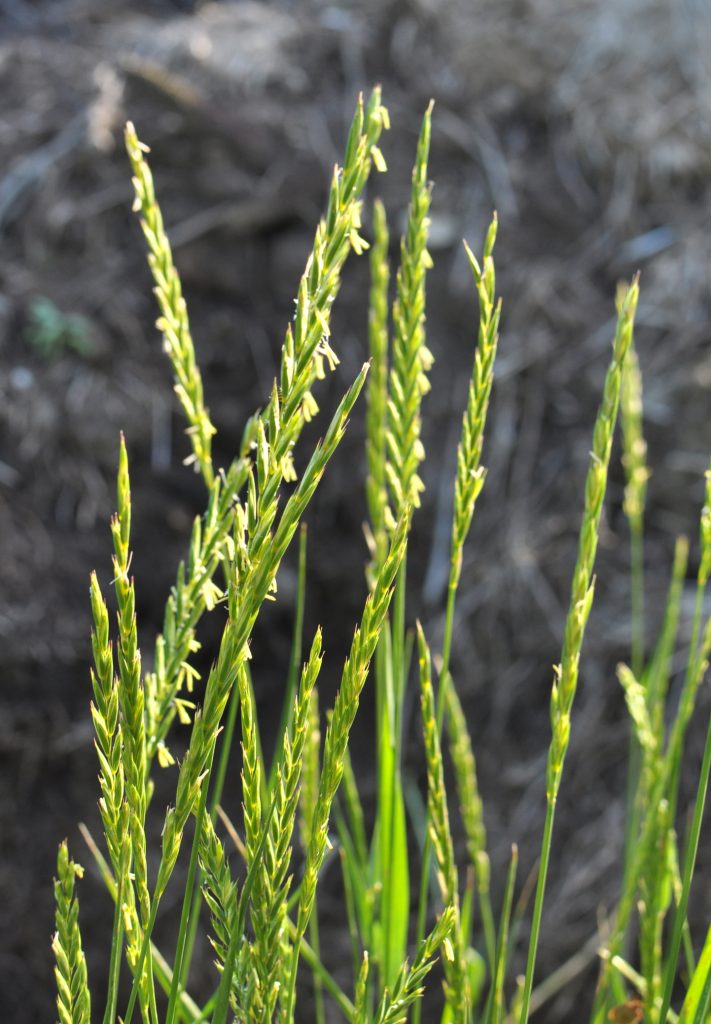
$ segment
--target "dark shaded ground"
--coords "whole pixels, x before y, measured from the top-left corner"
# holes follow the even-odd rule
[[[0,1000],[4,1021],[46,1021],[52,1015],[51,880],[57,841],[65,835],[86,864],[76,820],[95,821],[95,771],[88,715],[88,572],[95,567],[110,581],[109,534],[118,429],[125,429],[132,458],[138,610],[146,647],[160,625],[163,603],[203,494],[198,479],[179,465],[187,449],[153,322],[155,315],[119,132],[129,115],[152,148],[152,165],[183,279],[213,418],[222,430],[217,457],[230,458],[246,417],[268,394],[284,325],[358,90],[382,80],[394,127],[383,146],[391,173],[374,185],[401,227],[419,118],[430,95],[436,98],[431,174],[435,181],[428,336],[436,361],[426,414],[427,498],[415,532],[411,605],[439,636],[447,552],[446,519],[456,434],[471,358],[476,309],[459,237],[479,247],[492,207],[500,212],[499,271],[505,306],[501,351],[485,459],[490,471],[468,552],[454,658],[477,749],[497,887],[502,884],[509,843],[519,842],[524,878],[537,853],[543,804],[550,665],[558,658],[590,432],[608,351],[616,280],[643,269],[638,343],[645,381],[651,466],[648,559],[650,621],[656,625],[675,533],[695,531],[711,437],[708,409],[711,120],[708,116],[709,5],[648,0],[481,0],[473,14],[469,0],[335,4],[312,2],[207,5],[66,0],[42,4],[0,0],[0,759]],[[541,962],[542,975],[579,949],[594,932],[597,913],[614,899],[621,843],[626,727],[613,667],[629,648],[626,529],[621,514],[621,472],[615,468],[600,552],[597,604],[591,620],[568,771],[561,799]],[[307,626],[324,621],[332,685],[363,597],[362,485],[352,466],[360,461],[361,414],[309,517],[311,573]],[[267,729],[288,655],[293,577],[286,570],[281,595],[255,643],[256,678]],[[343,365],[328,389],[333,399],[364,358],[366,265],[350,263],[333,333]],[[82,918],[99,978],[104,947],[91,939],[108,914],[99,882],[90,877],[83,887]],[[540,1020],[571,1020],[590,970],[540,1013]],[[339,942],[327,905],[325,926],[336,950]],[[369,749],[367,709],[357,745]],[[698,764],[699,737],[692,737],[689,762]],[[366,787],[371,765],[357,766]],[[52,329],[52,308],[66,319]]]

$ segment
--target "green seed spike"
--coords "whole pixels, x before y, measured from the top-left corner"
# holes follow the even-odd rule
[[[79,906],[75,893],[75,879],[83,877],[83,868],[69,858],[67,844],[65,840],[59,847],[57,863],[57,877],[54,882],[56,931],[52,943],[52,948],[56,959],[55,975],[57,990],[57,1008],[60,1024],[90,1024],[91,1012],[91,1002],[88,984],[86,962],[83,950],[78,920]]]
[[[185,462],[196,465],[209,488],[215,477],[212,461],[211,446],[215,429],[204,404],[202,378],[196,362],[187,309],[178,273],[174,264],[171,247],[164,229],[161,211],[156,199],[153,177],[144,155],[150,150],[138,138],[133,124],[129,122],[125,129],[125,144],[132,167],[135,196],[134,210],[140,214],[142,227],[148,247],[148,262],[155,284],[155,292],[161,313],[157,325],[163,336],[163,344],[172,364],[175,377],[175,389],[189,425],[187,432],[191,442],[192,454]]]
[[[371,577],[381,563],[387,548],[386,528],[385,524],[387,500],[386,471],[386,435],[387,423],[389,330],[388,323],[388,297],[390,274],[388,255],[389,238],[385,207],[377,199],[373,208],[374,241],[370,257],[371,285],[370,294],[369,337],[371,368],[367,391],[368,408],[366,426],[367,437],[366,450],[368,465],[368,476],[366,487],[372,537],[372,564],[369,570]]]
[[[481,266],[467,244],[464,244],[478,294],[480,315],[477,345],[457,456],[452,537],[450,589],[456,589],[461,571],[462,550],[471,525],[476,502],[484,483],[485,471],[481,465],[484,431],[493,381],[494,365],[498,346],[501,300],[496,300],[493,252],[499,222],[495,213],[485,239]]]
[[[288,979],[288,961],[282,956],[288,941],[286,922],[287,900],[291,884],[288,873],[291,862],[293,836],[312,695],[323,659],[321,631],[317,630],[307,662],[303,669],[298,693],[295,698],[293,716],[293,731],[286,729],[283,735],[280,760],[275,783],[276,804],[269,826],[265,851],[255,883],[251,903],[251,918],[255,935],[254,946],[256,967],[262,992],[270,993],[276,989],[284,990]],[[248,858],[251,849],[248,841]],[[285,968],[281,977],[280,967]]]
[[[401,261],[397,276],[397,294],[393,309],[393,339],[387,414],[386,457],[385,471],[390,499],[389,525],[391,529],[408,504],[418,507],[423,486],[417,470],[425,454],[421,439],[421,404],[423,395],[429,390],[428,372],[432,364],[432,356],[425,343],[425,276],[432,263],[426,247],[429,221],[428,217],[431,195],[427,174],[430,140],[432,103],[424,115],[412,177],[412,188],[406,236],[401,243]]]
[[[482,801],[479,790],[475,757],[466,720],[453,680],[450,675],[445,685],[446,715],[445,719],[450,752],[461,815],[467,842],[468,859],[474,869],[486,941],[487,953],[492,965],[495,957],[495,927],[490,898],[490,863],[487,851],[487,840]]]
[[[593,442],[585,488],[585,501],[560,664],[556,667],[552,690],[550,711],[552,734],[547,763],[547,805],[527,964],[519,1023],[527,1024],[541,921],[556,804],[569,742],[571,714],[578,681],[580,655],[594,591],[592,575],[598,540],[600,522],[607,481],[614,428],[617,418],[624,361],[632,341],[634,319],[639,295],[638,278],[635,277],[627,290],[618,295],[618,314],[612,356],[603,387],[603,395],[593,431]]]
[[[424,980],[434,965],[438,950],[442,948],[445,963],[451,961],[453,936],[455,929],[456,914],[452,907],[446,907],[430,933],[421,943],[412,965],[405,962],[401,968],[391,992],[386,992],[383,997],[376,1013],[373,1024],[403,1024],[407,1021],[409,1008],[421,998],[424,990]]]

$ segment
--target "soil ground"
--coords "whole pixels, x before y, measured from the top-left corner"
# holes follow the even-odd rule
[[[118,432],[124,429],[131,454],[139,620],[146,649],[161,623],[162,608],[203,496],[198,478],[180,465],[187,448],[160,345],[140,232],[130,212],[131,188],[120,128],[129,116],[146,142],[187,297],[209,404],[219,429],[218,462],[233,453],[246,418],[267,396],[296,287],[358,91],[380,80],[394,125],[383,146],[390,172],[370,189],[386,199],[395,235],[405,214],[409,171],[422,110],[434,96],[432,250],[435,261],[428,296],[429,343],[436,360],[425,416],[425,446],[432,453],[410,571],[411,604],[436,640],[441,634],[452,457],[473,350],[476,308],[460,238],[479,248],[492,208],[499,211],[498,267],[505,312],[485,458],[490,470],[467,553],[453,664],[475,738],[497,892],[502,885],[511,841],[520,846],[523,880],[534,867],[542,818],[551,665],[558,659],[591,429],[609,348],[616,281],[642,269],[642,293],[637,340],[645,381],[646,427],[651,465],[647,545],[649,641],[657,627],[675,534],[689,533],[695,574],[696,526],[711,443],[709,305],[711,127],[708,60],[711,10],[705,0],[477,0],[386,0],[333,4],[308,0],[267,4],[0,0],[0,1002],[3,1020],[21,1024],[52,1019],[52,878],[57,841],[68,834],[75,856],[88,863],[75,823],[96,824],[96,773],[88,713],[89,571],[110,583],[109,537]],[[585,945],[614,899],[622,835],[627,726],[613,666],[629,654],[629,596],[621,469],[613,471],[569,762],[561,797],[540,963],[541,978]],[[325,623],[328,685],[332,688],[364,595],[362,532],[362,411],[310,514],[308,628]],[[280,599],[257,633],[254,663],[263,728],[269,734],[288,658],[294,576],[292,562],[282,574]],[[365,356],[367,267],[354,259],[350,263],[333,330],[342,366],[322,394],[325,411]],[[109,908],[92,872],[82,888],[82,919],[92,975],[100,989]],[[537,1017],[552,1022],[577,1019],[594,977],[593,959]],[[372,775],[366,705],[357,768],[366,790]],[[326,901],[323,926],[336,964],[345,940]],[[411,776],[423,774],[413,723]],[[219,623],[215,616],[203,637],[208,657]],[[692,734],[688,762],[698,765],[700,738]],[[699,921],[709,918],[708,897],[699,899]],[[699,861],[702,878],[711,857],[707,843]]]

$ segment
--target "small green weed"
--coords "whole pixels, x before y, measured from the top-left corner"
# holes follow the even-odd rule
[[[28,345],[42,357],[49,360],[69,351],[86,358],[92,354],[94,348],[89,323],[85,318],[76,314],[66,315],[47,297],[37,297],[30,304],[23,336]]]
[[[340,1018],[355,1024],[385,1024],[422,1019],[422,993],[436,959],[442,960],[441,1022],[524,1023],[554,985],[533,987],[556,806],[568,749],[584,634],[594,596],[594,566],[616,422],[621,411],[633,574],[633,633],[630,665],[618,669],[631,722],[629,820],[620,900],[601,945],[601,971],[590,1019],[703,1024],[711,1006],[711,929],[697,957],[686,918],[711,759],[710,726],[689,833],[681,852],[675,828],[685,738],[711,647],[711,624],[703,619],[703,600],[711,564],[711,476],[702,513],[696,609],[680,702],[668,703],[688,545],[678,541],[664,623],[648,658],[644,649],[644,512],[647,474],[640,378],[632,341],[639,282],[620,287],[611,357],[593,435],[568,615],[550,697],[551,738],[546,775],[547,802],[525,975],[518,983],[510,978],[517,851],[508,865],[490,864],[475,758],[450,665],[463,551],[486,475],[481,459],[502,314],[493,260],[498,225],[494,216],[478,258],[466,247],[480,313],[472,373],[457,453],[444,643],[434,659],[424,629],[409,620],[405,601],[409,530],[423,491],[421,425],[431,363],[425,332],[431,107],[425,115],[415,157],[409,213],[391,305],[386,210],[374,203],[369,362],[348,387],[332,420],[304,466],[295,453],[305,423],[318,414],[317,382],[339,363],[330,339],[330,318],[346,257],[370,248],[361,235],[362,193],[373,167],[386,170],[379,142],[389,120],[377,89],[356,109],[342,167],[336,168],[282,348],[280,371],[264,408],[247,422],[239,452],[225,468],[213,463],[213,435],[183,296],[143,147],[130,123],[125,130],[136,198],[160,311],[158,323],[188,426],[192,463],[206,485],[206,512],[198,517],[166,607],[164,625],[144,671],[137,643],[136,590],[131,569],[131,497],[126,446],[121,439],[111,575],[118,611],[114,631],[98,578],[91,576],[93,717],[105,851],[85,832],[115,911],[108,958],[108,996],[94,1019],[195,1024],[200,1021],[292,1024],[304,993],[318,1023]],[[321,630],[305,643],[306,536],[303,517],[363,389],[367,405],[368,596],[345,663],[333,708],[323,717],[318,685],[323,653]],[[285,690],[280,743],[271,763],[264,762],[250,665],[250,638],[263,603],[274,596],[279,565],[298,532],[299,574],[292,659]],[[75,881],[81,872],[62,843],[57,863],[56,1002],[62,1024],[90,1021],[89,983],[81,943]],[[339,852],[353,975],[332,974],[319,951],[319,882],[330,847]],[[377,783],[374,817],[367,818],[349,756],[349,740],[363,690],[370,678],[375,690]],[[421,827],[406,800],[402,708],[417,675],[428,789]],[[174,952],[169,960],[153,941],[154,926],[180,857],[186,866],[176,922]],[[188,990],[203,903],[207,909],[216,970],[212,994]],[[226,608],[222,639],[205,682],[193,667],[198,622]],[[242,746],[242,821],[225,825],[220,804],[237,727]],[[176,795],[167,810],[153,806],[156,771],[171,771]],[[458,860],[450,826],[452,813],[461,816],[467,856]],[[169,746],[179,725],[188,731],[187,750],[178,766]],[[147,823],[153,815],[163,816],[161,847],[149,845]],[[506,880],[498,913],[489,888],[492,870]],[[444,749],[452,759],[454,788],[445,785]],[[482,949],[474,948],[474,916],[481,919]],[[420,849],[408,845],[408,833],[419,834]]]

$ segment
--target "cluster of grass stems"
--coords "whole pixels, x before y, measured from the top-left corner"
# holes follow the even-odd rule
[[[517,892],[517,850],[500,870],[504,896],[493,906],[486,832],[471,740],[449,665],[463,552],[485,476],[481,459],[501,318],[493,255],[497,224],[493,218],[478,258],[466,247],[480,313],[473,331],[473,367],[457,453],[444,641],[433,657],[424,628],[408,619],[406,601],[407,544],[422,491],[421,408],[432,362],[425,335],[431,108],[425,114],[416,152],[408,221],[392,290],[386,210],[375,201],[371,246],[361,237],[361,198],[372,168],[386,170],[378,141],[389,120],[378,90],[356,108],[342,167],[336,167],[282,348],[280,373],[263,408],[247,422],[239,452],[228,467],[216,468],[212,455],[213,426],[204,398],[184,300],[142,145],[129,123],[125,139],[160,312],[159,326],[188,428],[192,463],[205,482],[206,512],[194,522],[187,558],[180,565],[146,672],[138,646],[131,554],[131,504],[127,450],[121,439],[111,578],[118,613],[112,639],[108,606],[96,575],[91,576],[93,718],[105,847],[82,829],[114,907],[106,999],[93,1020],[175,1024],[293,1022],[303,1000],[317,1024],[341,1018],[354,1024],[421,1022],[426,977],[439,960],[441,1022],[524,1023],[569,975],[565,965],[551,979],[535,978],[556,806],[567,752],[584,634],[594,595],[594,564],[616,422],[620,411],[631,551],[633,632],[630,664],[618,667],[631,722],[627,833],[620,895],[597,939],[601,967],[590,1020],[702,1023],[711,1019],[711,929],[697,954],[687,917],[711,757],[711,726],[698,775],[698,790],[683,844],[677,838],[679,784],[686,736],[711,644],[711,624],[703,619],[704,593],[711,565],[711,481],[701,518],[695,613],[678,700],[669,700],[672,669],[679,661],[678,626],[689,544],[677,541],[663,624],[648,656],[645,645],[643,536],[647,468],[633,327],[639,283],[620,286],[611,358],[594,427],[567,621],[550,697],[551,738],[546,771],[546,806],[525,973],[511,978],[512,957],[528,908]],[[307,550],[304,515],[362,390],[367,404],[368,594],[331,711],[319,706],[322,636],[303,637]],[[264,602],[275,597],[278,568],[291,543],[297,543],[299,568],[293,646],[276,752],[270,762],[263,755],[250,662],[250,636]],[[370,249],[369,361],[348,388],[322,438],[307,458],[296,451],[303,425],[317,414],[316,386],[339,361],[330,336],[331,313],[346,257]],[[83,871],[61,844],[55,886],[57,1008],[61,1024],[89,1024],[92,1010],[74,884]],[[346,986],[321,957],[319,935],[319,882],[326,859],[339,859],[353,974]],[[377,783],[373,813],[366,813],[348,751],[351,730],[365,684],[374,686]],[[404,762],[403,712],[407,689],[419,685],[427,800],[408,782]],[[189,989],[191,960],[206,916],[216,969],[213,993],[198,1000]],[[180,914],[171,958],[154,943],[153,930],[180,858]],[[195,670],[196,629],[206,613],[224,617],[222,639],[206,681]],[[237,728],[241,733],[242,820],[232,824],[220,807]],[[176,795],[163,816],[161,848],[147,844],[156,770],[172,773]],[[177,765],[168,743],[182,725],[187,749]],[[449,824],[457,812],[467,843],[459,857]]]

